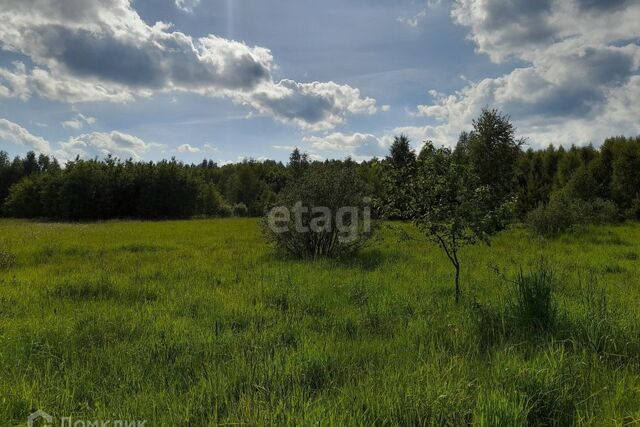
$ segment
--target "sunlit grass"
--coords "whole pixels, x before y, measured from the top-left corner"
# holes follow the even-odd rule
[[[248,218],[175,222],[112,222],[93,224],[56,224],[5,220],[0,223],[0,283],[0,417],[3,425],[24,425],[28,414],[39,408],[59,418],[69,416],[79,419],[148,419],[148,425],[270,424],[275,425],[523,425],[624,425],[640,421],[640,225],[601,227],[547,242],[533,237],[524,229],[515,229],[498,235],[491,247],[478,246],[462,250],[464,302],[454,305],[452,268],[444,255],[407,226],[410,237],[383,226],[384,238],[352,260],[306,262],[277,258],[263,242],[257,221]],[[542,257],[554,271],[555,326],[540,331],[522,326],[508,308],[514,300],[514,285],[507,281],[538,266]]]

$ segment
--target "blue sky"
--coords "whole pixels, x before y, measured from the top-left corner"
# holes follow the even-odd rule
[[[0,0],[0,148],[16,156],[34,148],[63,159],[107,155],[147,160],[175,157],[192,163],[208,157],[222,163],[247,157],[285,160],[294,145],[319,158],[354,156],[357,160],[384,155],[394,134],[407,133],[417,148],[424,139],[451,146],[483,106],[496,107],[511,115],[521,135],[527,137],[531,146],[600,144],[607,135],[640,135],[640,25],[640,2],[633,0],[429,0],[328,0],[323,2],[300,0]]]

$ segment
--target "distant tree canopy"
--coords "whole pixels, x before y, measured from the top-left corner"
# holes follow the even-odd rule
[[[175,160],[158,162],[143,162],[123,161],[109,157],[103,160],[76,160],[69,162],[61,169],[54,160],[40,162],[45,166],[32,167],[33,153],[29,153],[24,160],[17,157],[12,163],[6,160],[6,153],[0,153],[0,191],[4,190],[2,204],[2,213],[7,216],[31,218],[45,218],[65,220],[91,220],[117,218],[169,219],[199,216],[230,216],[235,205],[243,204],[247,215],[260,215],[266,206],[284,186],[289,178],[286,166],[274,161],[258,162],[249,160],[233,165],[220,166],[210,161],[205,161],[198,165],[186,165]]]

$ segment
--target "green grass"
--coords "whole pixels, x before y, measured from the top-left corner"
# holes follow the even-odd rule
[[[520,228],[498,235],[491,247],[466,248],[461,253],[463,303],[454,305],[452,269],[444,255],[432,245],[406,236],[420,237],[408,226],[408,235],[384,227],[383,239],[352,260],[307,262],[278,259],[262,241],[257,221],[248,218],[203,221],[64,224],[0,220],[0,425],[24,425],[28,414],[39,408],[58,418],[148,420],[147,425],[187,426],[210,425],[554,425],[638,425],[640,416],[640,224],[596,228],[550,241],[539,240]],[[516,286],[504,279],[535,272],[542,256],[553,270],[553,326],[538,328],[518,313]]]

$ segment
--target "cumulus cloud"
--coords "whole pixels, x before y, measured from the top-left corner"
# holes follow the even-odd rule
[[[154,148],[161,148],[161,145],[147,142],[135,136],[115,131],[109,133],[99,132],[94,132],[69,138],[68,141],[60,143],[60,149],[55,152],[56,156],[64,160],[72,159],[79,155],[82,158],[92,158],[96,157],[101,158],[110,154],[116,157],[123,158],[132,158],[135,160],[139,160],[143,154]]]
[[[96,121],[95,117],[86,116],[81,113],[77,113],[72,119],[65,121],[61,122],[61,124],[64,128],[81,129],[86,125],[93,125]]]
[[[328,129],[343,121],[348,113],[375,113],[375,100],[361,97],[359,91],[349,86],[332,83],[300,83],[289,80],[273,81],[272,72],[275,67],[272,55],[268,49],[210,35],[197,38],[172,30],[171,25],[159,22],[151,26],[146,24],[132,7],[129,0],[5,0],[0,13],[0,48],[28,56],[36,66],[28,70],[24,64],[16,63],[13,69],[0,69],[0,95],[7,94],[26,99],[35,94],[47,98],[69,102],[100,101],[122,102],[164,91],[186,91],[212,97],[226,97],[237,103],[248,105],[260,112],[270,114],[278,120],[313,129]],[[176,0],[178,6],[196,5],[194,1]]]
[[[77,78],[64,74],[54,75],[48,70],[38,67],[28,70],[23,62],[15,61],[12,68],[0,68],[0,85],[5,84],[6,96],[26,100],[30,98],[35,94],[47,99],[70,103],[85,102],[113,102],[120,103],[129,102],[135,99],[134,95],[141,96],[150,96],[151,92],[141,90],[135,93],[113,85],[106,85]]]
[[[453,94],[430,93],[433,100],[430,104],[417,106],[417,114],[437,119],[438,125],[414,128],[426,138],[450,145],[460,131],[465,129],[484,106],[496,106],[511,114],[521,133],[538,146],[550,143],[575,144],[598,143],[611,134],[640,134],[640,121],[619,108],[626,96],[639,96],[637,82],[640,69],[640,28],[637,24],[637,18],[640,14],[640,3],[634,1],[562,0],[545,0],[533,2],[526,0],[458,0],[453,7],[452,16],[456,22],[469,28],[469,38],[474,41],[479,52],[486,54],[496,63],[514,59],[524,64],[505,75],[473,82]]]
[[[178,152],[183,153],[197,153],[201,151],[198,147],[191,146],[190,144],[181,144],[177,149]]]
[[[336,132],[322,136],[310,136],[303,138],[303,141],[309,144],[312,149],[323,152],[331,152],[343,155],[350,155],[357,158],[369,158],[384,155],[388,149],[389,143],[388,138],[379,138],[371,134],[356,133],[350,134],[345,134],[340,132]]]
[[[376,106],[376,101],[370,98],[361,98],[359,90],[351,87],[330,82],[299,83],[291,80],[283,80],[274,86],[259,90],[243,98],[243,102],[250,105],[259,112],[272,115],[284,122],[293,123],[303,128],[316,131],[331,129],[344,121],[347,113],[358,113],[373,114],[377,111]]]
[[[27,147],[32,150],[42,153],[50,153],[50,144],[43,138],[32,134],[27,130],[21,126],[15,123],[5,119],[0,119],[0,141],[7,142]]]

